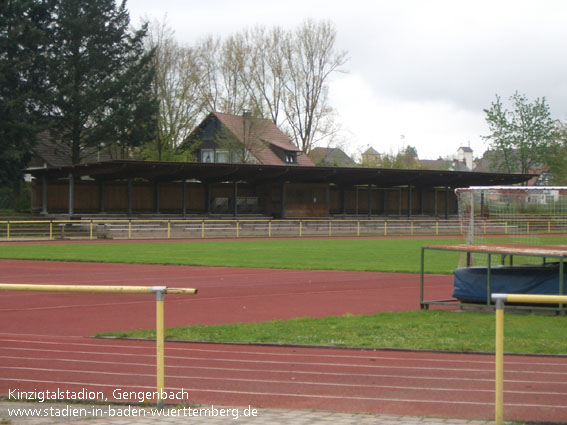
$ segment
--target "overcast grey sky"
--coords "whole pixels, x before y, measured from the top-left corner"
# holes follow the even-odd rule
[[[488,132],[483,112],[499,94],[505,102],[516,90],[531,99],[546,97],[554,119],[567,119],[567,1],[559,0],[510,1],[506,0],[476,1],[392,0],[388,1],[354,0],[345,1],[327,0],[242,0],[238,1],[222,0],[127,0],[133,25],[138,24],[142,18],[161,19],[167,14],[167,20],[180,42],[190,44],[209,34],[222,36],[259,25],[294,28],[308,18],[327,19],[335,24],[338,36],[338,48],[348,51],[350,59],[346,67],[348,73],[335,76],[330,87],[331,103],[338,113],[348,154],[356,154],[370,145],[380,152],[396,151],[405,145],[415,146],[421,159],[434,159],[454,154],[459,146],[470,146],[479,157],[488,145],[480,137]]]

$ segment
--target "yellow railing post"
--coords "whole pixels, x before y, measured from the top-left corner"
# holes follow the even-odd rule
[[[388,224],[387,221],[384,221],[384,236],[387,236],[388,232],[387,231]]]
[[[236,238],[239,238],[240,229],[239,222],[237,219],[236,224]]]
[[[360,237],[360,221],[357,221],[357,236]]]
[[[89,239],[92,240],[93,238],[93,220],[90,220],[90,230]]]
[[[167,239],[171,239],[171,222],[172,221],[168,220],[167,225]]]
[[[158,396],[157,401],[157,405],[158,409],[163,409],[164,405],[163,395],[164,387],[164,373],[165,369],[164,362],[164,298],[166,287],[153,287],[152,289],[156,296],[156,367],[157,389]]]
[[[302,237],[303,231],[302,220],[299,220],[299,237]]]
[[[53,222],[54,221],[50,220],[49,225],[49,240],[53,240]]]
[[[496,301],[496,336],[495,345],[496,343],[495,352],[495,419],[496,425],[503,425],[503,373],[504,369],[503,365],[504,355],[504,298],[498,298]]]
[[[8,220],[7,223],[7,240],[10,240],[10,220]]]
[[[491,294],[492,301],[496,303],[496,326],[495,369],[495,421],[496,425],[503,425],[503,399],[504,367],[504,306],[505,302],[512,303],[557,304],[567,304],[567,296],[559,295],[539,295],[517,294],[495,294]]]
[[[329,233],[328,236],[331,237],[332,235],[332,222],[333,221],[329,220],[328,225],[328,229]]]
[[[272,236],[272,224],[271,219],[268,223],[268,237],[271,238]]]
[[[131,239],[132,237],[132,222],[130,219],[128,222],[128,239]]]

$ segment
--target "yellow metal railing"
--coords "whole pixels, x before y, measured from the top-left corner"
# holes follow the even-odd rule
[[[154,293],[156,296],[156,360],[157,402],[158,408],[163,408],[164,380],[165,365],[164,362],[164,298],[165,294],[196,294],[198,289],[188,288],[169,288],[165,286],[108,286],[86,285],[46,285],[24,284],[0,284],[0,291],[25,291],[48,292],[68,292],[91,293],[111,293],[134,294],[145,294]]]
[[[142,238],[146,239],[201,238],[213,237],[224,238],[258,237],[355,236],[378,235],[386,236],[399,235],[462,235],[464,226],[458,219],[418,218],[392,218],[366,219],[351,219],[154,219],[101,219],[79,220],[10,220],[0,221],[0,241],[28,240],[83,239],[91,240],[100,238],[121,239]],[[567,218],[542,220],[526,219],[522,221],[484,220],[476,224],[479,235],[500,234],[540,234],[567,233]]]
[[[503,406],[504,384],[504,307],[505,303],[555,304],[567,304],[567,296],[553,295],[537,295],[515,294],[491,294],[492,301],[496,303],[496,328],[495,371],[495,419],[496,425],[503,425]]]

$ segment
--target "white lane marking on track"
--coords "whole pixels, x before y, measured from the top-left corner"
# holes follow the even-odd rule
[[[307,385],[337,387],[362,388],[376,388],[427,391],[452,392],[473,392],[493,394],[493,388],[481,389],[452,388],[436,387],[421,387],[402,385],[353,384],[349,384],[333,382],[286,380],[262,379],[252,379],[204,376],[188,375],[165,375],[165,378],[172,379],[195,379],[215,381],[225,381],[280,384],[293,385]],[[145,374],[137,372],[133,373],[81,370],[44,368],[0,366],[1,369],[52,372],[63,373],[74,373],[100,375],[127,376],[139,376],[155,378],[155,373]],[[567,391],[563,392],[506,390],[506,394],[513,394],[563,396],[567,395]]]
[[[360,397],[341,395],[333,396],[333,395],[299,394],[244,391],[238,391],[238,395],[247,395],[270,396],[286,397],[305,398],[330,399],[368,401],[411,403],[434,404],[451,404],[470,405],[493,406],[495,403],[462,401],[428,400],[394,398]],[[0,381],[19,382],[26,382],[65,385],[76,385],[94,387],[109,387],[114,389],[122,387],[120,385],[87,383],[79,382],[69,382],[21,379],[16,380],[5,378],[0,378]],[[169,391],[181,391],[182,389],[189,392],[200,392],[228,394],[235,395],[234,391],[226,390],[187,388],[168,388]],[[555,405],[523,404],[506,403],[506,408],[515,407],[525,407],[563,409],[567,409],[567,405]],[[155,390],[155,386],[133,386],[133,388],[145,388]]]
[[[388,360],[404,362],[408,362],[417,361],[421,362],[483,364],[493,366],[495,361],[492,359],[488,361],[465,359],[440,359],[421,357],[404,357],[382,356],[380,350],[372,351],[360,351],[360,355],[329,354],[288,352],[284,353],[279,353],[267,351],[243,351],[233,350],[189,348],[185,347],[173,347],[166,342],[166,351],[172,351],[213,353],[240,354],[266,356],[295,357],[341,358],[377,361],[380,360]],[[138,340],[123,340],[126,344],[116,344],[113,339],[111,344],[103,344],[95,342],[91,343],[66,342],[66,346],[79,346],[113,348],[119,348],[139,350],[154,350],[154,342],[149,340],[147,342],[152,344],[151,346],[143,347],[127,345],[127,343],[136,342],[146,342]],[[523,366],[521,365],[531,366],[535,365],[548,367],[551,366],[558,366],[567,367],[567,358],[565,363],[539,362],[528,361],[522,362],[507,358],[505,362],[506,365]],[[17,339],[0,339],[1,341],[32,344],[60,345],[59,342],[44,341]],[[293,349],[310,350],[314,350],[317,348],[307,347],[303,348],[297,347],[293,347]],[[444,353],[441,355],[452,355]],[[175,344],[175,342],[170,342],[170,344]]]
[[[484,373],[493,373],[492,370],[458,368],[426,367],[383,365],[357,365],[341,363],[305,362],[292,361],[258,360],[217,358],[207,357],[183,356],[170,356],[166,355],[165,359],[195,360],[225,362],[242,363],[285,364],[308,366],[341,367],[349,368],[378,369],[395,369],[414,370],[437,371],[465,372]],[[3,347],[0,350],[8,350],[73,354],[84,354],[102,356],[130,356],[155,358],[155,354],[139,354],[95,351],[75,351],[43,349]],[[506,373],[517,373],[551,375],[567,375],[567,372],[541,371],[507,370]]]

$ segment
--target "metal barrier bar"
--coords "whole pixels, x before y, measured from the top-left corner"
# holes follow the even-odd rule
[[[495,421],[496,425],[503,425],[503,410],[504,356],[504,307],[506,302],[511,303],[559,304],[567,304],[567,296],[555,295],[539,295],[517,294],[492,294],[492,299],[496,304],[496,323],[495,376]]]
[[[54,285],[12,284],[0,284],[0,291],[25,291],[48,292],[68,292],[91,293],[104,293],[145,294],[154,293],[156,296],[156,359],[157,403],[157,407],[161,409],[165,406],[162,396],[164,389],[164,375],[165,371],[164,360],[164,298],[165,294],[197,294],[198,289],[190,288],[168,288],[164,286],[109,286],[87,285]]]
[[[183,236],[183,232],[177,233],[171,223],[201,223],[201,238],[208,236],[208,224],[225,223],[235,226],[235,232],[226,232],[220,235],[214,225],[210,227],[211,232],[221,237],[244,237],[245,223],[268,223],[263,228],[264,236],[273,237],[281,223],[289,223],[290,227],[298,228],[296,235],[303,237],[312,234],[335,236],[348,232],[348,227],[359,236],[363,234],[381,234],[385,236],[396,234],[414,235],[418,234],[453,234],[458,235],[462,233],[462,223],[453,219],[444,220],[434,219],[394,219],[390,218],[374,219],[299,219],[289,219],[273,220],[261,218],[257,219],[228,220],[216,219],[104,219],[72,220],[4,220],[0,222],[5,232],[5,240],[12,241],[22,238],[31,239],[42,239],[47,236],[47,229],[43,230],[33,225],[43,224],[49,227],[49,241],[57,238],[53,231],[53,226],[72,225],[74,238],[92,240],[97,239],[98,224],[105,224],[103,238],[112,237],[113,230],[130,239],[136,238],[139,232],[143,232],[145,228],[136,225],[145,223],[163,225],[163,233],[167,232],[167,239]],[[530,219],[522,218],[521,222],[517,220],[514,225],[523,227],[525,232],[547,234],[555,232],[563,234],[567,231],[567,220],[557,219]],[[479,231],[485,234],[509,233],[510,223],[497,219],[479,222]],[[329,228],[311,226],[316,223],[323,223]],[[258,228],[253,236],[258,236]]]

